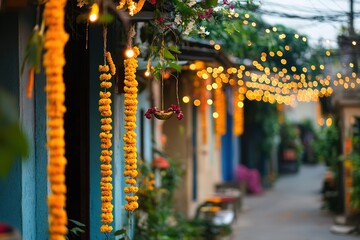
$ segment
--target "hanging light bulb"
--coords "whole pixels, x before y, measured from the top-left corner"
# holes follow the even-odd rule
[[[125,56],[128,58],[132,58],[133,57],[135,53],[134,53],[133,49],[127,49],[125,52]]]
[[[98,20],[99,11],[99,7],[97,3],[94,3],[91,8],[90,14],[89,16],[89,20],[92,22],[94,22]]]

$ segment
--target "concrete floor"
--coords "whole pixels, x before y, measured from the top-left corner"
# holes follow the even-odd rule
[[[249,196],[244,199],[244,210],[239,217],[233,228],[232,240],[345,240],[360,239],[360,235],[340,235],[331,233],[330,229],[333,223],[334,216],[325,211],[320,210],[321,200],[320,192],[322,179],[325,169],[322,165],[317,166],[303,166],[298,174],[279,178],[272,189],[267,191],[259,196]]]

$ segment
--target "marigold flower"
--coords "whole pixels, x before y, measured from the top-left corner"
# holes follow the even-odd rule
[[[108,72],[109,70],[109,66],[107,65],[99,65],[98,71],[101,72]]]
[[[110,82],[103,81],[102,83],[101,81],[100,87],[103,88],[107,88],[107,89],[112,87],[112,83]]]

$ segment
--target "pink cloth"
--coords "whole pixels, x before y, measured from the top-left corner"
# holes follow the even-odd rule
[[[239,165],[236,170],[236,180],[239,181],[244,181],[246,184],[247,189],[252,193],[258,194],[262,192],[261,179],[260,175],[258,171],[259,170],[250,169],[242,165]]]

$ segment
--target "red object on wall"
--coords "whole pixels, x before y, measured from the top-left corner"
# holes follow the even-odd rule
[[[165,169],[169,168],[170,164],[169,163],[165,158],[159,156],[157,157],[152,161],[152,165],[153,167],[161,169]]]

